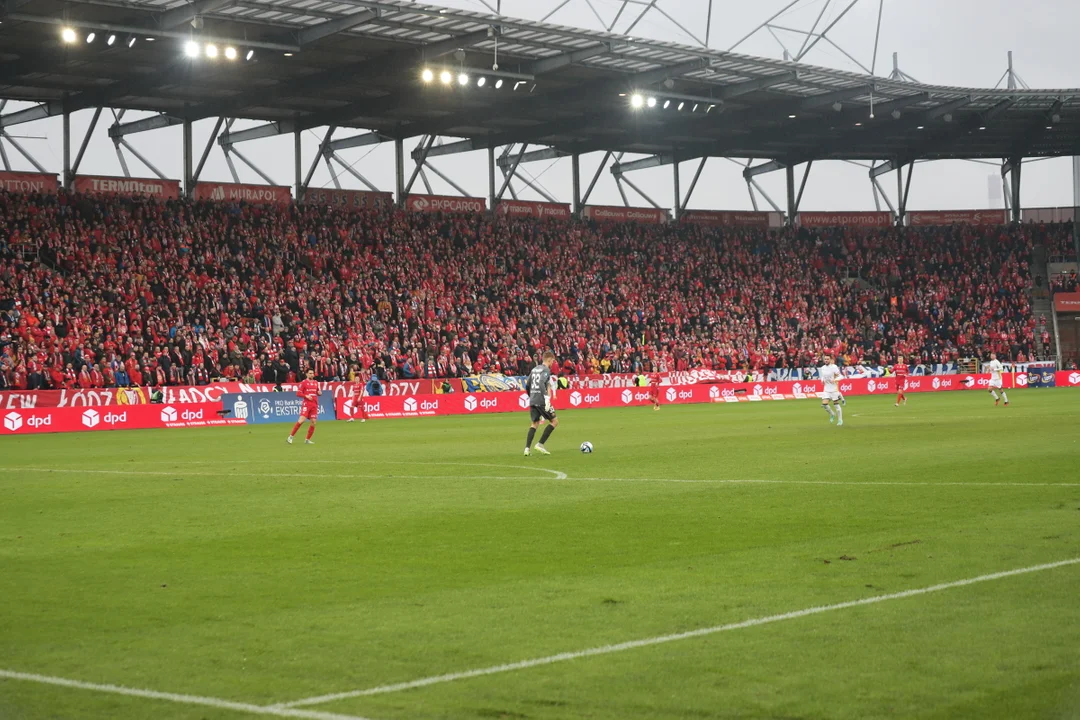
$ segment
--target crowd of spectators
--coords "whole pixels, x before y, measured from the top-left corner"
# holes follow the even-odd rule
[[[812,366],[826,350],[851,363],[882,364],[903,353],[911,362],[942,363],[996,351],[1000,357],[1022,361],[1033,357],[1035,322],[1029,307],[1031,246],[1055,231],[1034,227],[784,230],[634,225],[604,226],[295,205],[261,206],[72,195],[0,195],[0,324],[0,387],[42,388],[201,384],[216,378],[285,383],[312,367],[319,379],[346,379],[357,367],[386,379],[465,376],[481,372],[525,373],[543,349],[554,349],[565,371],[580,374],[702,368],[725,370]]]

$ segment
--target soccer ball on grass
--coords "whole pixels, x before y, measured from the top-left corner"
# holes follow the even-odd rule
[[[582,443],[580,447],[580,451],[585,454],[590,454],[594,452],[593,444],[587,441]]]

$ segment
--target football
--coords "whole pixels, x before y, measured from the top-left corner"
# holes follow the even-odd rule
[[[580,449],[582,453],[589,454],[593,452],[594,448],[591,442],[586,441],[581,444]]]

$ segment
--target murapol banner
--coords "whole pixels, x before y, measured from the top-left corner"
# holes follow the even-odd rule
[[[222,399],[223,410],[230,412],[230,417],[252,424],[295,422],[298,418],[304,401],[292,392],[266,392],[260,393],[225,394]],[[333,394],[325,392],[319,398],[319,420],[336,420]]]

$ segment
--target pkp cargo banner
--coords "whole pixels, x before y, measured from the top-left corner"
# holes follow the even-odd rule
[[[162,200],[174,200],[180,198],[180,182],[175,180],[163,180],[156,178],[138,178],[95,176],[75,176],[73,186],[75,192],[87,194],[125,195],[130,196],[142,195]]]
[[[486,212],[486,199],[454,196],[424,195],[408,195],[405,205],[406,210],[414,212],[478,213]]]
[[[195,200],[204,200],[226,202],[241,202],[261,204],[286,204],[292,201],[291,188],[286,186],[257,185],[205,182],[200,182],[195,184],[193,196]]]
[[[219,414],[221,403],[199,403],[183,405],[137,405],[121,407],[35,408],[0,411],[0,436],[39,433],[139,429],[204,427],[243,424],[243,421]]]
[[[511,200],[503,200],[498,203],[496,210],[498,214],[510,218],[552,219],[565,220],[570,220],[572,216],[571,209],[568,204]]]
[[[18,172],[0,172],[0,190],[8,192],[47,194],[57,194],[59,187],[59,182],[56,175],[36,173]]]
[[[308,188],[304,193],[303,202],[309,204],[326,205],[350,208],[384,208],[393,206],[393,193],[386,192],[317,188]]]
[[[230,393],[223,396],[222,405],[225,410],[230,412],[232,417],[250,424],[296,422],[304,401],[293,392],[266,392],[264,393],[244,393],[236,394]],[[318,420],[336,420],[335,411],[334,394],[325,392],[319,398],[319,411]]]

